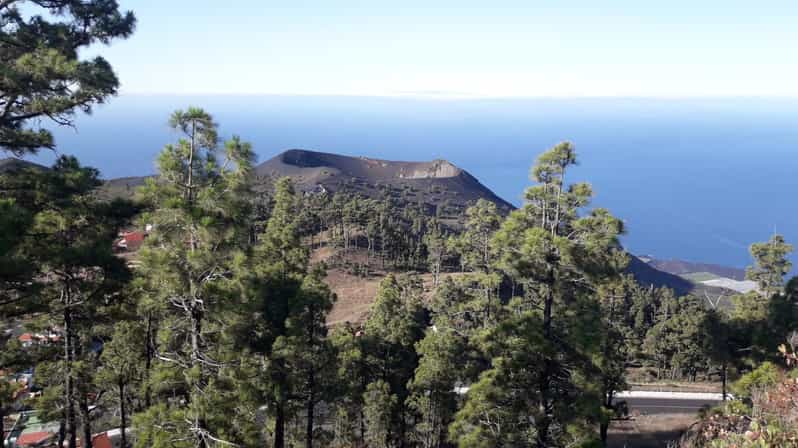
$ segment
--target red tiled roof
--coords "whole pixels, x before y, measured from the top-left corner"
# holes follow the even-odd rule
[[[51,433],[46,431],[40,431],[38,432],[24,433],[18,438],[16,442],[18,446],[36,446],[41,444],[49,439],[55,435]]]
[[[19,341],[24,342],[29,342],[33,340],[33,335],[30,333],[24,333],[18,337]]]
[[[117,247],[124,248],[130,251],[137,251],[143,243],[144,239],[147,235],[143,232],[137,231],[132,231],[121,234],[121,240],[117,243]]]
[[[140,242],[144,240],[145,234],[142,232],[136,231],[132,231],[134,232],[129,232],[124,234],[123,237],[127,243],[136,242]]]
[[[106,433],[100,433],[102,434],[95,435],[92,440],[92,444],[93,448],[113,448],[113,445],[110,439]]]

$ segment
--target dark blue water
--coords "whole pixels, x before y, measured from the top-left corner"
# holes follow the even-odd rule
[[[428,160],[443,157],[470,171],[498,194],[517,205],[526,186],[529,167],[540,152],[564,139],[576,143],[581,164],[571,175],[571,180],[590,181],[598,194],[594,204],[608,208],[627,223],[629,232],[623,241],[634,253],[742,266],[749,264],[747,245],[768,238],[775,229],[798,244],[798,208],[795,203],[798,186],[798,100],[732,99],[669,100],[649,99],[603,99],[481,100],[457,101],[343,97],[207,97],[129,96],[117,98],[79,121],[77,131],[65,129],[57,132],[60,152],[77,154],[83,162],[100,168],[106,178],[153,173],[153,158],[165,143],[176,139],[166,125],[170,111],[190,105],[202,106],[217,117],[224,135],[237,134],[252,142],[262,161],[285,149],[300,148],[397,160]],[[45,153],[40,160],[53,158]]]

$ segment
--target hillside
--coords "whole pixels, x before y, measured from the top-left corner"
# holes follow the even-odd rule
[[[117,197],[130,199],[134,196],[135,192],[140,186],[144,185],[145,181],[152,176],[141,176],[137,177],[129,177],[117,178],[104,181],[103,187],[100,187],[101,194],[112,198]]]
[[[692,262],[683,260],[674,259],[664,260],[646,256],[647,257],[639,257],[648,264],[658,270],[680,276],[687,276],[698,273],[707,273],[719,277],[740,281],[745,280],[745,270],[743,269],[713,264]]]
[[[638,283],[645,286],[666,287],[673,289],[678,295],[682,295],[690,293],[696,288],[696,284],[688,280],[676,275],[656,269],[638,257],[631,255],[630,261],[628,269],[634,276]]]
[[[43,166],[35,163],[20,159],[11,157],[0,159],[0,174],[13,172],[19,170],[31,168],[36,169],[47,169]]]
[[[410,201],[427,203],[431,212],[443,207],[442,214],[460,212],[479,199],[486,199],[496,203],[503,212],[508,213],[515,208],[499,197],[466,171],[445,160],[422,162],[389,161],[363,157],[354,157],[311,151],[294,149],[286,151],[263,163],[256,166],[255,171],[260,186],[266,189],[273,179],[285,176],[291,177],[299,191],[308,192],[326,191],[331,193],[342,191],[358,193],[371,197],[395,196]],[[672,288],[678,294],[686,294],[690,292],[720,294],[728,291],[710,284],[704,284],[682,277],[681,273],[700,268],[708,272],[716,271],[719,277],[725,277],[726,268],[712,265],[664,262],[648,257],[639,258],[632,256],[629,270],[641,284]],[[131,198],[137,187],[144,183],[148,176],[108,179],[100,190],[102,195]],[[24,167],[46,168],[34,163],[14,158],[0,159],[0,173]],[[731,273],[735,276],[727,278],[737,279],[739,273]]]
[[[304,192],[319,191],[337,192],[344,191],[363,194],[368,197],[381,197],[387,194],[402,195],[409,200],[426,203],[434,208],[445,207],[461,210],[480,199],[490,200],[506,213],[513,209],[512,205],[499,197],[466,171],[445,160],[437,160],[426,162],[411,162],[391,161],[362,157],[354,157],[297,149],[292,149],[282,153],[256,167],[256,174],[263,179],[272,179],[285,176],[291,177],[299,190]]]
[[[120,198],[131,199],[139,186],[143,185],[147,178],[152,176],[134,176],[132,177],[127,177],[104,180],[102,186],[98,189],[101,196],[108,198]],[[0,174],[12,173],[19,170],[26,169],[48,170],[48,167],[29,161],[11,157],[0,159]]]

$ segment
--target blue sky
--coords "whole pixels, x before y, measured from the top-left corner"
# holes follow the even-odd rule
[[[580,96],[798,96],[798,1],[785,1],[609,1],[591,0],[569,1],[371,1],[167,0],[121,0],[121,5],[138,13],[138,32],[128,40],[98,50],[110,60],[119,73],[125,93],[222,94],[320,94],[467,97]]]

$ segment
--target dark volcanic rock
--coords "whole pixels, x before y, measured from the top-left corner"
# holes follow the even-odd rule
[[[466,171],[445,160],[437,160],[426,162],[409,162],[391,161],[361,157],[354,157],[297,149],[284,152],[256,167],[255,172],[259,177],[272,179],[284,176],[290,176],[300,191],[317,191],[320,187],[331,192],[343,191],[355,192],[371,197],[379,196],[381,190],[390,189],[398,191],[407,191],[410,196],[436,206],[445,202],[455,206],[466,206],[475,202],[479,199],[486,199],[496,203],[501,210],[506,213],[513,209],[512,205],[500,198]]]

